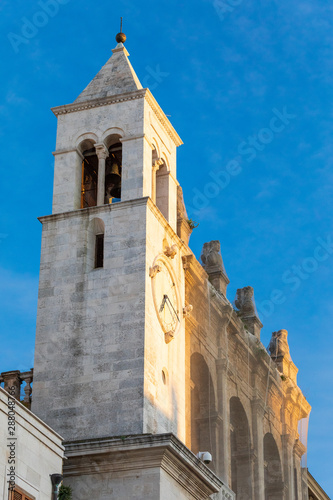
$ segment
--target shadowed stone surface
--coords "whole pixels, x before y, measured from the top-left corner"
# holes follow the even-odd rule
[[[121,42],[113,51],[113,55],[102,68],[95,77],[83,91],[75,101],[75,103],[82,102],[93,99],[115,95],[142,89],[142,86],[131,64],[128,59],[128,53]]]

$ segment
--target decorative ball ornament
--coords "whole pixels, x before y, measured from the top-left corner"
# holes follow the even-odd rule
[[[125,43],[126,39],[126,35],[124,33],[120,32],[116,35],[116,39],[117,43]]]

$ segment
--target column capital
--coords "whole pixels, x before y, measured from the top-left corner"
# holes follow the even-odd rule
[[[152,167],[153,169],[153,171],[155,171],[159,170],[160,166],[163,165],[164,162],[163,159],[159,158],[153,163]]]
[[[97,154],[98,159],[106,159],[109,155],[108,149],[107,148],[104,143],[98,143],[100,144],[95,144],[96,156]]]
[[[298,439],[295,440],[294,449],[294,454],[300,459],[306,453],[307,449],[305,445]]]

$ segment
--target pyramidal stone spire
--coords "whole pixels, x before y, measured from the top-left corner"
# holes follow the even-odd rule
[[[112,50],[113,54],[111,57],[95,77],[78,97],[75,101],[75,103],[83,102],[96,99],[135,91],[143,88],[128,58],[129,54],[122,42],[119,42],[114,50]],[[121,33],[117,35],[116,41],[121,39],[125,40],[126,38],[124,34]],[[120,34],[124,37],[119,37]]]

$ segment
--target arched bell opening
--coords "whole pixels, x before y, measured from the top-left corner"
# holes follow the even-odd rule
[[[152,154],[152,190],[151,197],[152,201],[156,204],[156,173],[159,167],[159,163],[158,161],[159,159],[157,150],[155,146],[156,145],[153,145]]]
[[[237,500],[250,500],[252,497],[252,468],[251,445],[251,440],[248,419],[242,403],[238,397],[232,397],[230,400],[230,433],[231,479],[231,488],[236,494]]]
[[[161,160],[161,164],[156,172],[156,205],[164,216],[168,222],[169,220],[169,174],[166,162],[163,160]]]
[[[201,451],[208,451],[213,455],[212,469],[216,470],[217,463],[216,450],[216,428],[215,423],[216,413],[215,394],[213,382],[208,366],[203,356],[197,352],[191,355],[190,365],[191,381],[192,385],[191,394],[191,449],[195,454]]]
[[[105,204],[113,203],[121,201],[121,189],[122,167],[122,144],[120,141],[120,136],[116,135],[112,135],[107,138],[105,142],[108,149],[109,155],[106,160],[105,167]]]
[[[280,500],[283,496],[283,489],[284,489],[282,472],[281,461],[279,451],[275,439],[271,433],[267,433],[264,437],[264,463],[265,471],[264,469],[265,485],[265,500]]]
[[[81,193],[81,208],[93,207],[97,205],[97,195],[98,173],[98,158],[96,154],[95,146],[95,142],[90,139],[86,139],[80,144],[79,149],[83,156],[82,162]]]

